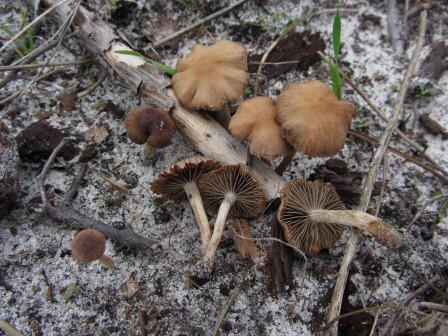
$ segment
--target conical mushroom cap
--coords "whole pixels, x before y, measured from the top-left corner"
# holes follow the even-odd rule
[[[229,211],[229,217],[246,218],[257,218],[262,212],[265,205],[265,200],[264,193],[261,186],[246,167],[242,165],[230,165],[215,170],[204,175],[199,180],[198,186],[206,209],[213,213],[217,213],[227,193],[232,192],[236,196],[236,200]]]
[[[281,127],[283,135],[292,146],[297,150],[305,154],[313,157],[330,156],[336,154],[344,145],[348,128],[355,113],[355,108],[352,103],[338,100],[336,96],[328,86],[319,81],[315,80],[303,83],[289,83],[284,89],[277,99],[277,120]]]
[[[223,105],[229,102],[237,100],[243,93],[248,79],[247,68],[246,49],[242,44],[228,40],[221,40],[210,46],[196,45],[187,57],[178,61],[176,65],[176,73],[172,79],[172,86],[177,98],[183,106],[193,110],[204,109],[212,111],[218,111],[222,109]]]
[[[335,210],[341,210],[345,208],[334,188],[330,184],[319,181],[307,181],[299,179],[293,179],[286,184],[281,194],[281,204],[277,213],[277,219],[284,229],[286,240],[305,253],[313,254],[318,252],[322,249],[332,246],[342,235],[343,229],[341,225],[329,223],[318,223],[311,221],[308,214],[310,210],[320,209]]]
[[[176,130],[175,125],[166,111],[160,108],[152,108],[147,106],[144,106],[133,109],[126,117],[125,122],[129,138],[135,143],[140,144],[148,143],[152,147],[162,148],[167,146],[171,143],[171,139]]]
[[[94,229],[85,229],[76,234],[71,243],[72,253],[73,257],[78,260],[84,262],[88,262],[96,260],[100,258],[104,254],[105,250],[105,244],[106,240],[104,235],[98,231]]]
[[[286,155],[288,151],[287,145],[281,134],[281,130],[276,120],[276,113],[274,101],[267,97],[260,96],[245,101],[240,105],[230,121],[229,126],[229,131],[234,137],[240,141],[248,140],[250,143],[250,153],[256,156],[262,157],[268,160],[272,160],[276,157]]]
[[[197,182],[202,175],[220,167],[220,163],[202,156],[194,156],[179,161],[170,166],[161,173],[151,185],[151,190],[155,193],[161,195],[167,199],[181,199],[186,196],[184,186],[186,183]]]

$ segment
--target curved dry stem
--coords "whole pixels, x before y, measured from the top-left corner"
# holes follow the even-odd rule
[[[202,250],[205,252],[207,246],[211,238],[211,232],[208,220],[202,200],[199,190],[196,183],[192,182],[184,185],[184,189],[186,193],[195,217],[197,223],[199,228],[202,244]]]
[[[211,266],[213,265],[216,252],[218,246],[224,229],[224,225],[228,214],[230,209],[236,200],[236,195],[233,193],[227,193],[223,201],[220,206],[217,216],[212,236],[208,245],[204,256],[204,260],[207,265]]]
[[[365,212],[353,210],[323,210],[318,209],[316,210],[311,210],[309,214],[311,220],[318,222],[333,223],[357,228],[361,230],[369,233],[376,238],[391,245],[391,246],[396,247],[400,244],[400,237],[398,233],[392,226]]]
[[[108,268],[113,268],[115,264],[112,258],[108,256],[103,254],[98,260],[101,264]]]

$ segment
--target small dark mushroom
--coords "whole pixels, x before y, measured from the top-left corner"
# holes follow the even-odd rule
[[[151,186],[151,190],[167,199],[179,200],[187,197],[189,201],[196,219],[200,231],[203,249],[208,245],[211,235],[209,224],[201,197],[197,184],[198,179],[204,174],[220,167],[220,163],[201,156],[194,156],[180,161],[174,164],[158,176]]]
[[[264,193],[261,186],[252,175],[248,168],[242,165],[230,165],[215,170],[202,176],[199,180],[198,184],[205,207],[213,213],[217,213],[217,216],[212,236],[204,257],[205,263],[212,265],[214,261],[216,250],[219,244],[223,231],[225,222],[228,216],[239,218],[253,218],[257,217],[262,213],[265,203]]]
[[[125,122],[129,137],[134,143],[141,144],[145,144],[145,150],[149,158],[153,156],[158,148],[163,148],[171,144],[171,140],[176,128],[174,123],[171,118],[165,110],[160,108],[153,108],[146,106],[133,109],[126,117]]]
[[[105,245],[106,239],[104,235],[98,231],[94,229],[85,229],[76,234],[74,238],[71,243],[72,253],[74,258],[81,262],[91,262],[97,260],[101,262],[105,266],[110,268],[114,266],[114,261],[108,256],[104,255],[105,249]]]

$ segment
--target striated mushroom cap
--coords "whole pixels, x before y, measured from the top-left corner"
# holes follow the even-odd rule
[[[250,143],[250,153],[268,160],[272,160],[277,157],[288,154],[288,149],[287,144],[282,137],[280,127],[275,119],[276,115],[275,104],[273,100],[267,97],[260,96],[246,100],[240,105],[230,121],[229,130],[234,137],[240,141],[248,140]]]
[[[76,234],[71,243],[72,253],[73,257],[79,261],[84,262],[88,262],[93,261],[99,259],[103,255],[105,251],[105,247],[106,239],[104,235],[98,231],[94,229],[85,229]]]
[[[265,200],[264,193],[261,186],[258,182],[252,175],[248,168],[243,165],[230,165],[215,170],[204,175],[199,179],[198,186],[206,209],[213,213],[217,213],[227,193],[232,193],[236,196],[236,200],[233,204],[229,211],[229,217],[246,218],[257,218],[262,212],[265,205]]]
[[[343,226],[337,224],[314,222],[309,218],[309,211],[316,209],[341,210],[345,208],[343,204],[332,185],[321,181],[307,181],[299,179],[293,179],[286,184],[281,194],[281,203],[277,213],[277,218],[284,230],[286,240],[305,253],[313,254],[318,252],[322,249],[332,246],[341,236],[343,232]]]
[[[314,80],[303,83],[289,83],[283,90],[277,100],[277,120],[281,127],[283,135],[290,144],[297,150],[305,154],[313,157],[330,156],[336,154],[344,145],[348,128],[355,113],[355,107],[352,103],[345,101],[340,101],[328,86],[318,80]]]
[[[151,190],[155,193],[161,195],[167,199],[181,199],[185,197],[185,193],[184,186],[186,183],[197,182],[202,175],[207,173],[220,167],[220,163],[202,156],[194,156],[179,161],[169,167],[157,177],[157,178],[151,185]]]
[[[176,130],[175,125],[171,118],[165,110],[160,108],[154,108],[146,106],[133,109],[126,117],[125,122],[129,138],[135,143],[140,144],[144,144],[145,142],[152,147],[158,148],[162,148],[171,144],[171,139]]]
[[[247,68],[246,50],[243,44],[223,39],[210,46],[196,45],[187,57],[178,61],[176,65],[176,73],[172,78],[172,86],[177,98],[182,105],[192,110],[204,109],[212,111],[218,111],[222,109],[223,105],[229,102],[237,100],[243,93],[248,79]]]

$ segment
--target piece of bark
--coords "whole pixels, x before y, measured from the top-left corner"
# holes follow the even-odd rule
[[[245,239],[239,237],[235,235],[234,238],[236,248],[238,251],[244,258],[249,259],[254,262],[261,254],[254,241],[253,240]],[[252,235],[250,227],[248,223],[245,219],[236,218],[230,226],[232,230],[243,237],[252,238]]]
[[[245,163],[247,150],[245,146],[232,137],[221,125],[211,118],[192,111],[187,110],[178,104],[173,92],[166,89],[170,84],[170,80],[149,63],[143,61],[138,57],[116,54],[115,50],[124,49],[131,50],[119,37],[108,24],[80,5],[74,24],[77,37],[84,46],[98,57],[100,64],[113,69],[125,85],[141,95],[149,104],[171,110],[171,115],[181,133],[193,146],[205,156],[229,164]],[[277,197],[285,182],[269,165],[256,158],[255,157],[251,171],[263,187],[268,201]],[[56,8],[55,18],[60,25],[66,20],[71,11],[71,6],[64,4]],[[45,0],[44,5],[51,6],[58,2],[54,0]]]
[[[9,133],[9,131],[5,125],[0,120],[0,216],[3,216],[7,211],[15,202],[19,194],[20,190],[18,179],[18,172],[20,160],[19,158],[16,141]]]
[[[430,117],[429,113],[423,113],[419,118],[420,123],[432,134],[435,135],[442,135],[442,138],[446,138],[448,135],[446,131],[442,125],[441,125],[436,121]]]
[[[44,159],[48,159],[52,152],[65,136],[62,132],[43,121],[39,121],[30,125],[19,133],[16,138],[17,142],[19,155],[21,159],[35,162]],[[77,155],[78,150],[72,143],[66,143],[59,154],[66,160],[71,160]]]

